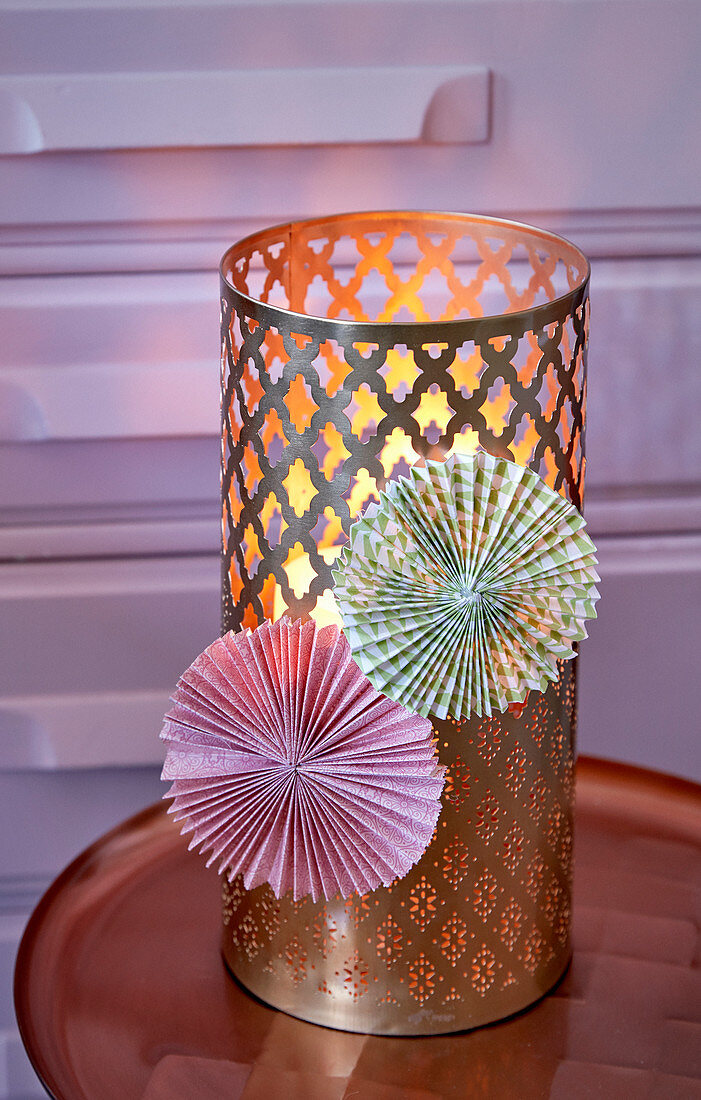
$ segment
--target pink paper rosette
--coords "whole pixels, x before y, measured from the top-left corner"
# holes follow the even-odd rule
[[[210,853],[208,865],[216,860],[231,879],[240,872],[248,889],[269,882],[278,898],[291,889],[295,900],[305,895],[328,898],[366,892],[405,874],[427,848],[438,820],[445,769],[438,764],[431,724],[378,692],[353,661],[347,641],[337,628],[283,619],[250,632],[230,633],[209,646],[180,678],[160,736],[169,743],[162,778],[172,781],[170,811],[192,836],[190,846]]]

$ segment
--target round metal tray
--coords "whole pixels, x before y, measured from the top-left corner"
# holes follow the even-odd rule
[[[304,1100],[433,1100],[456,1097],[532,1098],[607,1095],[701,1096],[701,986],[697,924],[701,898],[701,787],[639,769],[584,759],[578,763],[574,939],[574,960],[562,983],[529,1011],[498,1024],[463,1034],[413,1039],[379,1038],[333,1031],[296,1020],[258,1003],[228,975],[220,957],[220,883],[187,848],[161,803],[116,828],[77,858],[49,888],[28,924],[18,955],[15,994],[20,1030],[31,1059],[48,1092],[58,1100],[236,1100],[268,1100],[272,1096]]]

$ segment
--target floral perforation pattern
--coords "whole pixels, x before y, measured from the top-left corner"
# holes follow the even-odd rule
[[[388,968],[392,968],[402,956],[404,951],[404,935],[402,927],[390,913],[378,926],[376,937],[376,946],[377,956],[383,960]]]
[[[433,920],[437,914],[438,908],[442,903],[436,890],[423,874],[416,883],[409,896],[409,915],[411,919],[419,928],[423,932]]]
[[[344,963],[343,973],[344,989],[353,1002],[356,1002],[368,992],[368,979],[369,967],[356,950]]]
[[[387,1026],[408,1002],[423,1013],[435,1004],[460,1026],[467,1026],[482,1011],[500,1015],[530,988],[534,997],[563,969],[569,954],[571,816],[567,797],[571,752],[552,754],[551,738],[562,737],[562,680],[547,691],[548,716],[540,755],[521,756],[521,743],[530,744],[530,732],[520,733],[533,715],[529,705],[520,717],[500,715],[498,750],[485,759],[479,723],[434,722],[442,761],[470,768],[467,795],[458,801],[445,799],[436,835],[421,861],[405,878],[369,894],[335,899],[323,905],[275,897],[265,887],[247,893],[237,881],[225,887],[225,953],[234,972],[258,994],[275,1002],[276,992],[287,990],[300,1003],[300,1012],[315,1012],[321,1003],[352,1004],[368,1028]],[[496,832],[487,838],[473,827],[484,818],[485,800],[496,799]],[[544,803],[537,827],[531,812],[531,789],[538,776],[543,778]],[[263,946],[255,957],[246,949],[249,912]],[[562,665],[562,679],[574,675],[570,664]],[[512,776],[522,773],[523,783],[512,784]]]
[[[416,960],[410,964],[408,969],[409,977],[409,993],[421,1006],[433,995],[436,985],[436,969],[433,963],[422,951]]]

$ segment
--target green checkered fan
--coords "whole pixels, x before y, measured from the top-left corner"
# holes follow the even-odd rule
[[[583,621],[596,616],[597,580],[595,549],[579,512],[532,471],[507,460],[481,452],[412,468],[409,477],[393,481],[355,524],[334,573],[336,599],[355,660],[378,690],[418,714],[460,718],[487,715],[523,701],[530,689],[541,691],[558,676],[556,660],[574,656],[573,644],[587,636]]]

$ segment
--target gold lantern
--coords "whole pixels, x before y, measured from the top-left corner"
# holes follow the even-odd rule
[[[498,219],[452,214],[377,211],[288,224],[252,235],[227,251],[222,264],[222,410],[223,628],[237,630],[286,613],[341,624],[333,600],[331,571],[354,521],[385,483],[427,458],[483,449],[534,469],[581,509],[589,267],[577,248],[550,233]],[[442,763],[448,766],[442,813],[433,840],[420,862],[403,879],[369,894],[318,903],[275,898],[269,886],[246,892],[240,877],[224,886],[224,957],[233,974],[262,1000],[312,1022],[375,1034],[432,1034],[478,1026],[522,1009],[546,992],[561,977],[570,957],[573,750],[575,707],[575,662],[568,662],[545,693],[531,696],[524,709],[485,719],[433,720]]]

